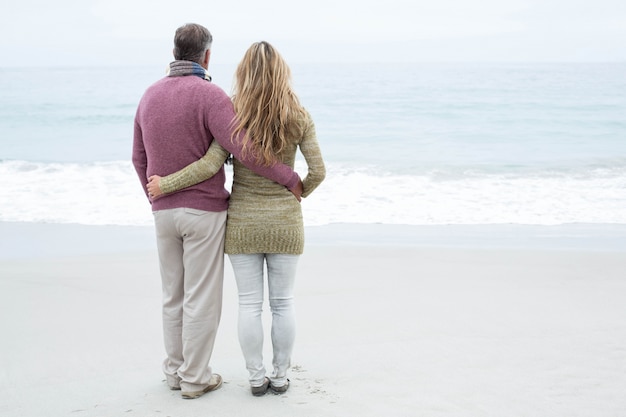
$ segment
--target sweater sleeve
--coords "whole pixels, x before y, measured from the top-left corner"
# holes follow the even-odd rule
[[[172,174],[161,178],[159,185],[164,194],[175,192],[193,185],[197,184],[210,178],[220,170],[229,154],[215,139],[211,144],[205,155],[200,159],[188,165],[184,168]]]
[[[315,127],[310,115],[307,119],[303,138],[300,144],[300,150],[304,157],[308,167],[308,172],[303,181],[303,191],[302,196],[303,198],[309,196],[321,183],[325,179],[326,171],[319,144],[317,140]]]
[[[146,186],[147,182],[147,158],[143,140],[142,130],[137,120],[135,118],[134,125],[134,132],[132,154],[132,162],[142,187],[148,199],[148,194]]]
[[[257,164],[251,154],[244,158],[242,154],[242,142],[243,134],[231,139],[231,134],[235,117],[234,109],[230,99],[224,92],[224,96],[215,100],[210,112],[209,127],[216,141],[221,145],[247,168],[259,175],[267,178],[291,189],[297,185],[300,179],[297,173],[290,167],[283,163],[277,163],[271,166],[264,166]]]

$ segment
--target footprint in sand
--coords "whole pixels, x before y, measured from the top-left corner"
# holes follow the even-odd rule
[[[328,391],[324,390],[324,380],[320,379],[312,379],[307,378],[303,375],[299,376],[299,374],[303,374],[307,372],[301,365],[294,365],[291,369],[292,373],[294,374],[293,379],[297,381],[302,386],[306,388],[310,394],[317,395],[328,399],[330,403],[335,403],[338,398],[336,394],[329,393]]]

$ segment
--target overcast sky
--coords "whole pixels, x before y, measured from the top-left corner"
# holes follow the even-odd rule
[[[2,3],[0,17],[0,66],[81,64],[85,65],[156,64],[170,62],[173,34],[176,28],[185,22],[198,22],[209,28],[214,36],[213,61],[237,62],[249,44],[260,39],[274,43],[291,62],[371,61],[626,61],[626,0],[620,0],[362,0],[320,0],[305,2],[290,0],[242,0],[179,2],[168,0],[21,0]]]

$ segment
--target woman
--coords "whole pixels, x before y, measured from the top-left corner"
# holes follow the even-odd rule
[[[295,338],[295,324],[293,296],[297,261],[304,248],[304,230],[301,207],[294,195],[284,187],[252,172],[235,159],[233,185],[229,204],[225,243],[225,251],[229,256],[237,282],[239,302],[238,334],[249,375],[252,395],[262,396],[270,389],[276,393],[285,393],[289,387],[288,370]],[[234,137],[243,132],[243,156],[253,156],[259,163],[268,166],[280,161],[294,168],[297,148],[301,151],[308,166],[308,172],[304,180],[302,197],[307,197],[325,178],[325,167],[316,137],[314,124],[309,114],[300,103],[291,86],[291,76],[289,67],[274,47],[266,42],[256,42],[248,49],[236,70],[233,101],[237,117]],[[227,153],[214,142],[204,158],[167,177],[151,177],[148,189],[154,196],[179,190],[209,178],[223,162]],[[267,376],[262,357],[263,345],[262,306],[264,298],[264,265],[266,265],[272,322],[273,372]]]

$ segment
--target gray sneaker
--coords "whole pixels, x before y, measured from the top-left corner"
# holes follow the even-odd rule
[[[270,382],[269,378],[265,377],[262,385],[260,386],[251,386],[251,389],[252,395],[257,396],[262,396],[266,394],[269,388]]]
[[[276,394],[282,394],[284,393],[289,389],[290,381],[288,378],[283,386],[278,386],[270,385],[271,390]]]

